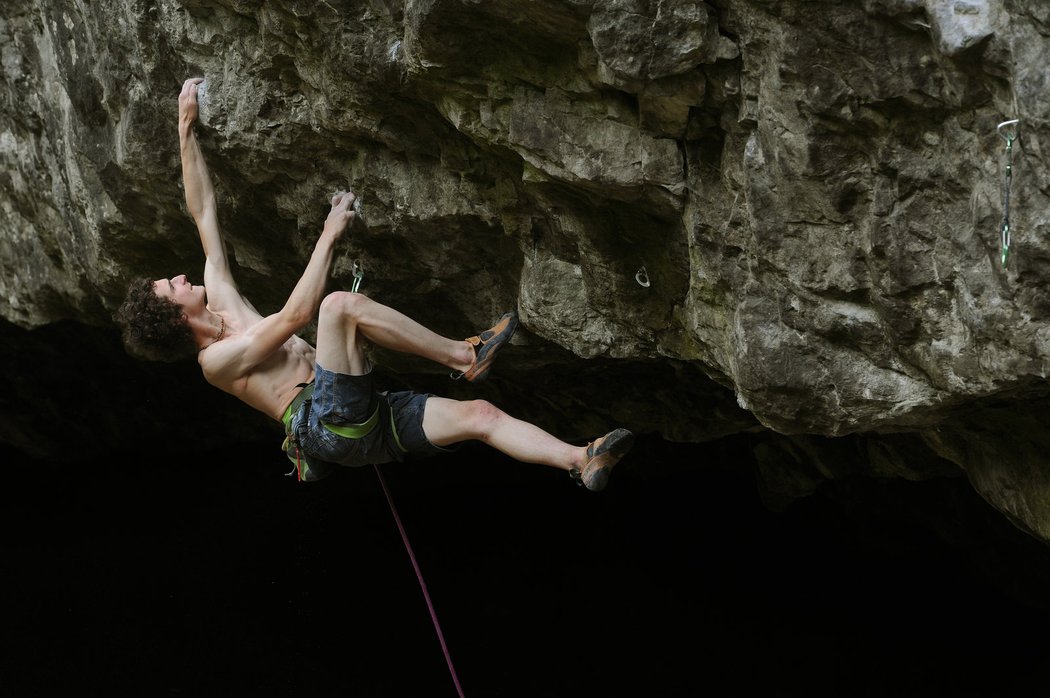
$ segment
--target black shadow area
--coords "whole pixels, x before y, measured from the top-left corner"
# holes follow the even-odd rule
[[[959,480],[913,483],[860,480],[835,483],[782,513],[768,512],[758,499],[747,437],[688,447],[642,437],[603,494],[586,493],[558,471],[516,463],[476,444],[439,459],[383,467],[435,603],[466,696],[716,695],[999,696],[1032,691],[1050,653],[1045,602],[1047,547],[1016,531]],[[420,590],[373,470],[348,469],[319,484],[295,484],[276,443],[252,443],[235,448],[112,454],[106,460],[54,467],[5,454],[12,470],[2,491],[5,695],[152,696],[456,696]]]

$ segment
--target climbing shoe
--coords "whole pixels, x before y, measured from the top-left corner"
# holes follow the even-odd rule
[[[457,374],[452,374],[454,379],[463,378],[468,381],[477,383],[486,380],[497,352],[509,341],[516,329],[518,322],[517,312],[512,311],[503,315],[497,324],[491,328],[465,340],[473,346],[475,355],[473,364],[467,371]]]
[[[634,435],[626,429],[619,428],[589,444],[587,448],[587,455],[588,459],[582,470],[574,468],[570,471],[570,475],[589,490],[594,491],[601,491],[606,487],[611,472],[613,468],[632,446],[634,442]]]

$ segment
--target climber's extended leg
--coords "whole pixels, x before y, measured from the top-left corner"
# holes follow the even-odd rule
[[[430,442],[438,446],[447,446],[464,440],[480,440],[519,461],[548,465],[567,471],[589,489],[595,491],[604,489],[613,468],[633,445],[633,435],[625,429],[618,429],[585,446],[573,446],[558,439],[537,426],[512,417],[486,401],[478,400],[464,402],[431,396],[427,399],[423,421],[423,430]]]
[[[485,400],[461,401],[431,396],[427,401],[423,421],[423,429],[428,439],[437,446],[445,446],[468,440],[482,441],[519,461],[548,465],[568,471],[583,464],[586,458],[586,447],[575,447],[560,440],[534,425],[512,417]]]

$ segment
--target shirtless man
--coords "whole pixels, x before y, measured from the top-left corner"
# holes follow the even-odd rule
[[[174,360],[195,353],[207,381],[286,425],[288,455],[296,464],[300,479],[315,480],[327,475],[337,464],[355,466],[434,454],[464,440],[479,440],[518,460],[562,468],[590,490],[603,490],[612,469],[633,443],[633,434],[619,428],[585,446],[572,446],[530,423],[513,418],[484,400],[460,401],[411,392],[377,393],[362,339],[389,349],[425,357],[457,371],[468,381],[484,380],[499,349],[511,338],[517,323],[516,313],[506,313],[494,327],[465,341],[441,337],[406,316],[355,292],[324,293],[335,246],[355,217],[353,192],[337,194],[303,275],[280,311],[264,317],[243,297],[233,279],[217,217],[213,185],[193,129],[198,114],[197,89],[202,77],[185,81],[179,99],[179,132],[186,203],[197,227],[206,258],[203,286],[190,284],[185,275],[155,280],[138,279],[130,283],[128,297],[117,314],[129,352],[145,358]],[[316,349],[297,336],[319,310]]]

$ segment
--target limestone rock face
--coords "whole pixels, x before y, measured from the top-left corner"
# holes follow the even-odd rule
[[[350,259],[361,260],[368,293],[452,336],[470,335],[509,307],[519,307],[524,327],[495,391],[521,413],[579,435],[613,421],[676,439],[700,441],[743,430],[762,432],[766,483],[790,500],[840,471],[818,465],[839,436],[865,440],[857,460],[869,474],[919,478],[962,469],[981,493],[1025,529],[1050,540],[1049,438],[1042,427],[1050,346],[1049,156],[1042,155],[1050,108],[1044,57],[1050,54],[1050,8],[1041,0],[878,0],[823,2],[752,0],[485,0],[101,0],[91,3],[12,0],[0,19],[0,230],[0,316],[27,329],[70,318],[106,328],[131,275],[199,274],[201,258],[192,223],[183,211],[175,123],[178,89],[186,76],[206,77],[198,130],[219,193],[220,213],[243,290],[264,312],[278,309],[304,266],[334,190],[350,186],[362,196],[363,215],[334,271],[334,285],[350,286]],[[1011,247],[1004,267],[1000,242],[1007,144],[996,126],[1019,118],[1012,147]],[[390,357],[392,367],[425,383],[432,369]]]

